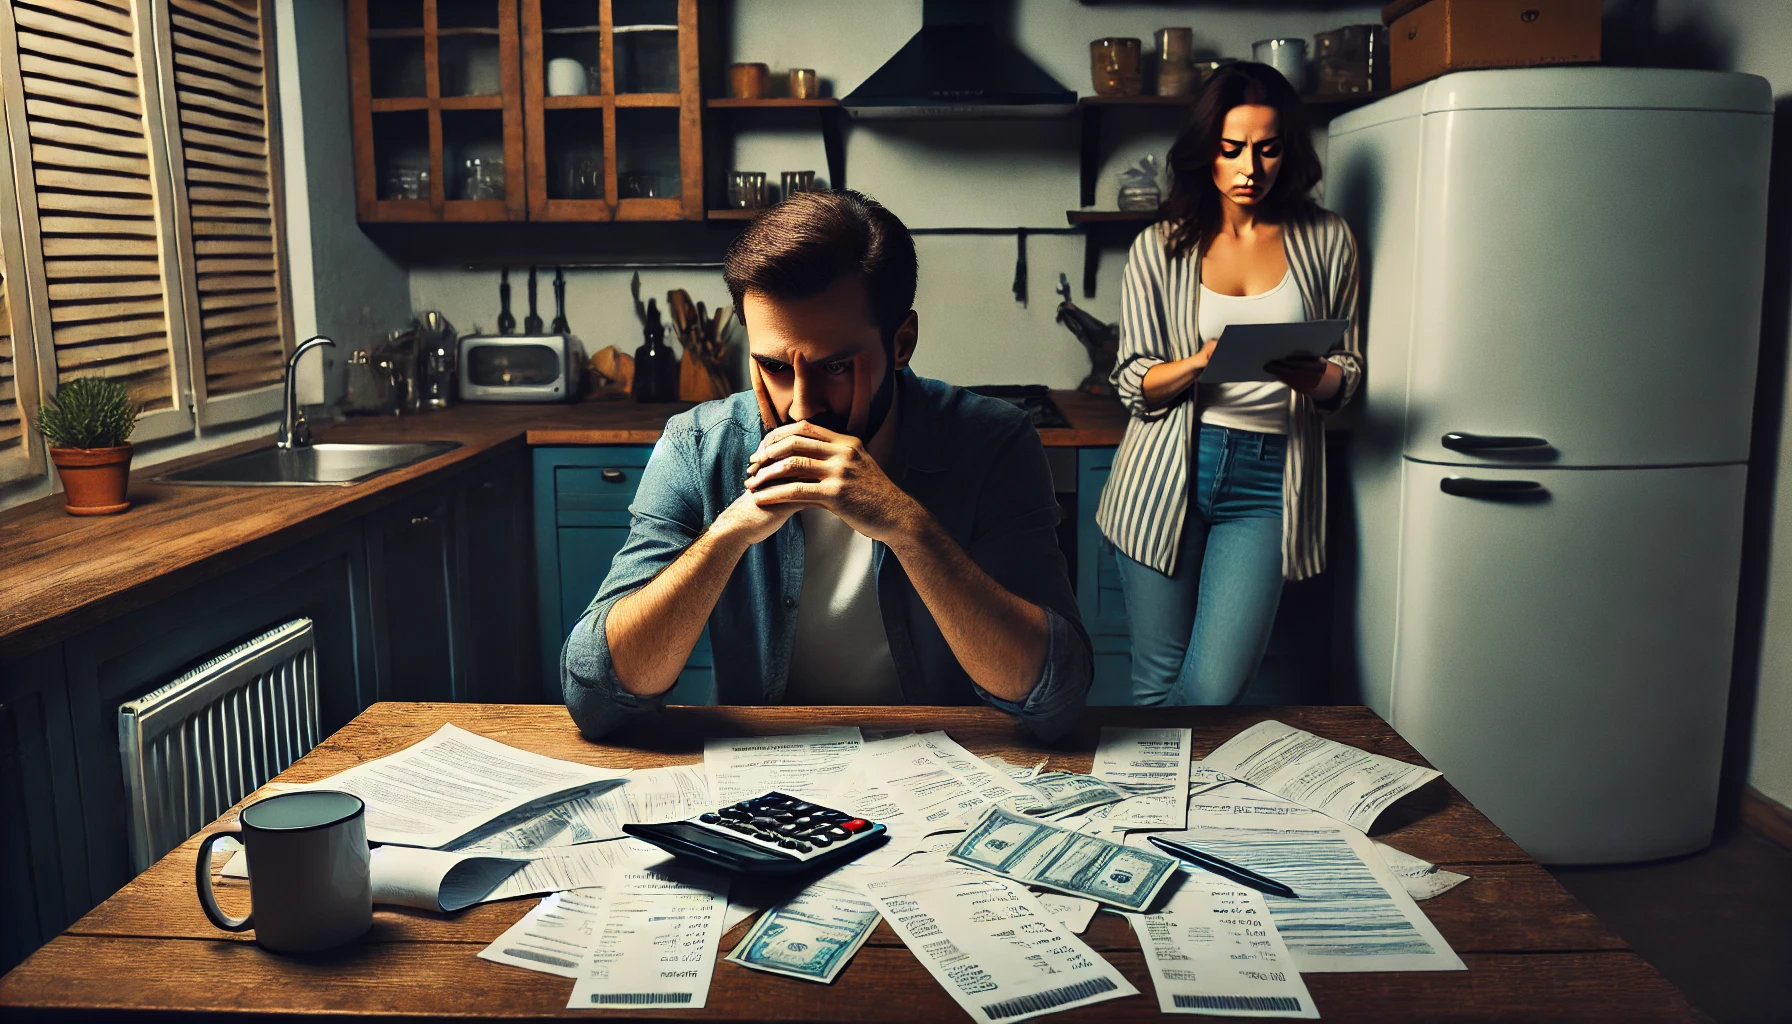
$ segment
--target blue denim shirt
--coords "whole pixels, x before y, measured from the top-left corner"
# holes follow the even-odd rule
[[[907,703],[917,705],[965,705],[981,700],[1015,715],[1034,733],[1048,740],[1067,733],[1084,704],[1093,671],[1092,652],[1055,538],[1059,512],[1042,444],[1026,416],[1008,404],[904,371],[899,378],[900,419],[892,479],[923,506],[982,569],[1008,591],[1045,609],[1049,624],[1049,650],[1041,678],[1024,702],[1005,701],[979,688],[963,670],[899,562],[881,542],[875,546],[876,585],[891,655]],[[562,662],[563,692],[573,719],[588,738],[607,734],[633,715],[658,711],[664,697],[635,697],[620,689],[604,628],[611,608],[670,564],[743,491],[748,459],[764,433],[751,391],[704,404],[670,419],[648,462],[633,502],[631,532],[595,598],[566,640]],[[746,550],[708,618],[719,704],[780,704],[786,686],[802,591],[804,547],[800,517],[793,516],[771,538]]]

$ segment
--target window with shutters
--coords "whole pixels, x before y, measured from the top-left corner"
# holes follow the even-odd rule
[[[200,419],[205,424],[273,411],[279,407],[285,355],[292,343],[290,304],[286,302],[278,163],[278,126],[270,96],[273,84],[270,14],[255,0],[168,0],[157,6],[167,121],[179,125],[171,140],[183,281],[188,308],[197,311],[189,319],[189,349]]]
[[[99,375],[123,379],[143,410],[133,441],[193,433],[195,423],[210,425],[269,415],[279,409],[281,377],[292,334],[284,271],[270,15],[257,0],[0,0],[0,75],[17,205],[18,251],[11,260],[7,296],[14,313],[9,349],[32,348],[32,380],[22,376],[26,361],[17,359],[12,389],[27,394],[28,409],[73,376]],[[0,411],[0,481],[6,476],[6,413]]]
[[[39,392],[50,395],[61,381],[94,374],[122,379],[143,410],[133,441],[191,432],[193,421],[186,395],[185,327],[172,252],[171,201],[166,163],[152,142],[161,128],[151,61],[142,60],[147,26],[135,19],[128,0],[12,0],[0,42],[24,253],[22,261],[40,370]]]

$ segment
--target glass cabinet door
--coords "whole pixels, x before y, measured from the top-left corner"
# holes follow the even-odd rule
[[[359,216],[364,221],[523,219],[526,210],[517,0],[349,0],[350,71],[355,124]]]
[[[531,219],[571,221],[701,219],[699,95],[696,67],[696,0],[522,0],[523,82],[528,129],[529,210]]]

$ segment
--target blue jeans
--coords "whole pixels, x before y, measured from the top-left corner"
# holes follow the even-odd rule
[[[1133,700],[1138,705],[1215,705],[1236,703],[1256,672],[1268,644],[1282,587],[1282,485],[1287,437],[1202,424],[1199,435],[1194,486],[1179,543],[1176,573],[1168,576],[1117,553],[1131,633]]]

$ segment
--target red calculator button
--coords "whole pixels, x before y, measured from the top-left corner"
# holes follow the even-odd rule
[[[839,826],[851,833],[857,833],[867,828],[869,823],[865,820],[856,818],[844,822]]]

